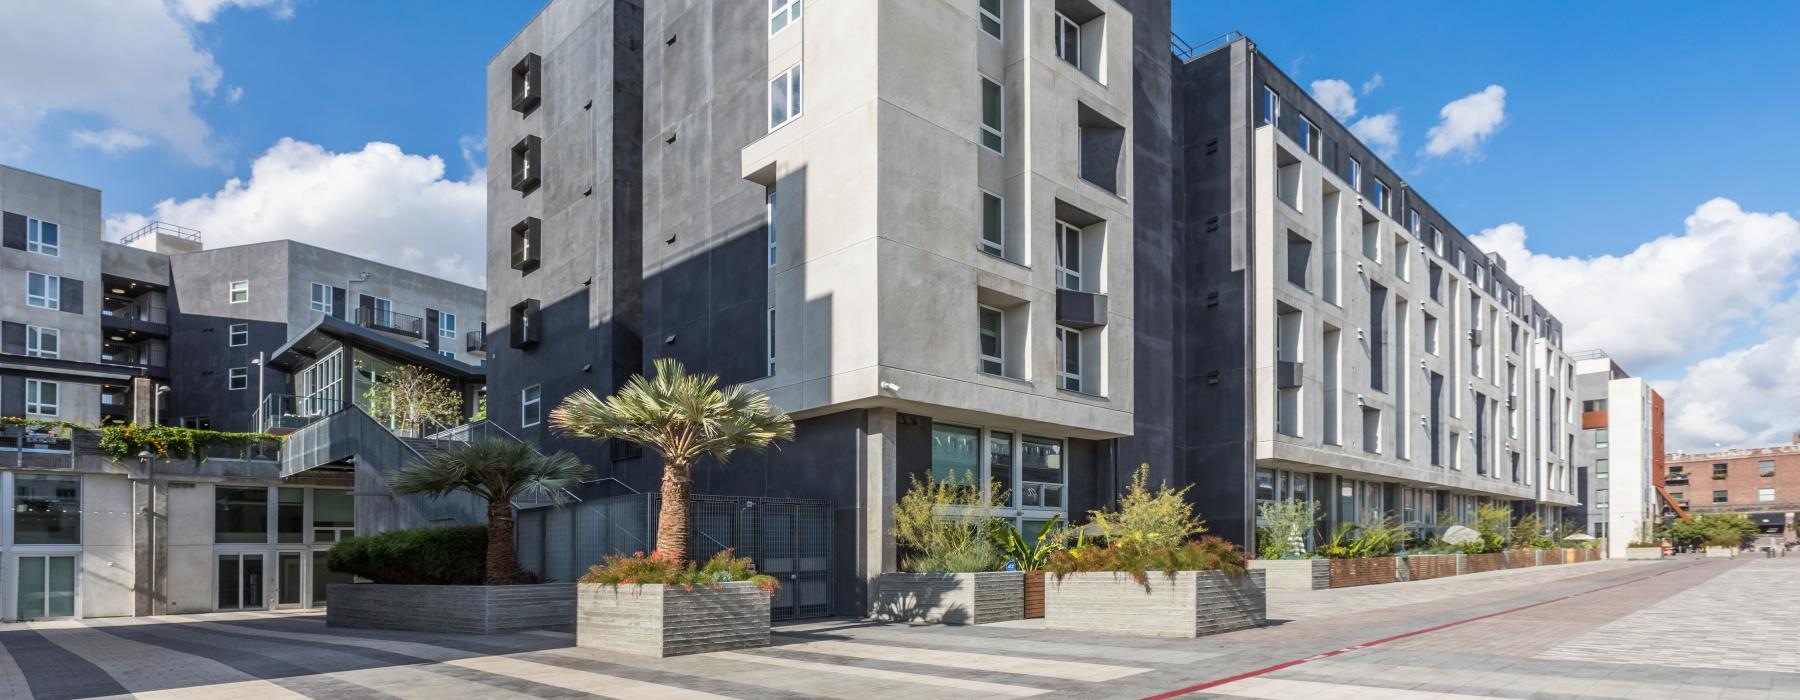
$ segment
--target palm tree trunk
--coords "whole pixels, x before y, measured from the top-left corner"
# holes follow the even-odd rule
[[[519,566],[514,536],[515,526],[511,503],[504,501],[496,501],[489,504],[488,510],[485,585],[510,585],[517,581]]]
[[[690,515],[692,488],[689,465],[668,460],[665,464],[665,471],[661,487],[661,503],[658,524],[656,550],[663,558],[671,560],[679,566],[685,566],[689,562],[691,547]]]

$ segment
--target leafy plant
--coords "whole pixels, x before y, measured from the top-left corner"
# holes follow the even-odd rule
[[[1147,546],[1131,543],[1098,546],[1084,543],[1071,548],[1052,552],[1045,568],[1060,578],[1071,573],[1094,572],[1118,572],[1130,574],[1138,583],[1148,586],[1148,571],[1160,571],[1169,576],[1179,571],[1219,571],[1232,575],[1243,575],[1246,570],[1246,559],[1233,543],[1211,535],[1174,544]]]
[[[1511,511],[1507,506],[1492,505],[1478,507],[1473,528],[1480,537],[1480,541],[1464,545],[1465,553],[1474,554],[1499,552],[1505,550],[1512,520]]]
[[[1742,515],[1721,513],[1709,513],[1696,516],[1692,522],[1678,520],[1665,527],[1663,535],[1675,544],[1688,547],[1704,544],[1712,546],[1740,547],[1753,541],[1760,532],[1752,520]]]
[[[488,543],[486,527],[468,526],[398,530],[371,535],[347,537],[334,544],[326,555],[327,566],[334,571],[351,574],[383,584],[444,585],[476,585],[482,583]]]
[[[1258,531],[1258,557],[1264,559],[1302,558],[1306,555],[1306,536],[1320,519],[1318,504],[1310,500],[1263,501],[1258,507],[1258,517],[1267,524]]]
[[[1043,524],[1034,540],[1028,540],[1018,528],[1008,523],[994,531],[991,540],[1000,553],[1012,561],[1023,571],[1040,571],[1046,569],[1051,553],[1061,549],[1064,533],[1060,527],[1061,514],[1056,514]]]
[[[1546,549],[1554,546],[1541,520],[1537,514],[1533,513],[1520,518],[1505,532],[1506,544],[1508,548],[1529,548]]]
[[[913,475],[907,492],[897,501],[894,512],[895,525],[892,534],[900,551],[900,565],[904,571],[933,573],[987,571],[998,570],[1005,561],[994,541],[999,530],[1006,526],[989,503],[1006,502],[996,486],[990,484],[985,499],[982,489],[971,481],[938,481]]]
[[[406,365],[382,373],[364,394],[371,416],[391,429],[408,431],[416,436],[455,426],[462,422],[463,398],[447,378],[418,366]]]
[[[1130,485],[1120,500],[1116,511],[1091,511],[1092,522],[1109,546],[1123,545],[1149,549],[1176,545],[1206,532],[1204,521],[1195,514],[1192,506],[1185,498],[1190,485],[1177,490],[1163,485],[1153,490],[1147,487],[1148,465],[1143,463],[1133,474]]]
[[[392,478],[392,488],[398,494],[423,494],[435,499],[456,492],[468,493],[487,502],[487,535],[485,584],[506,585],[517,582],[520,575],[514,531],[513,500],[546,498],[559,505],[565,488],[586,473],[588,467],[571,454],[562,451],[549,456],[538,453],[531,445],[510,440],[489,438],[441,451],[432,451],[400,471]]]
[[[1163,486],[1148,488],[1148,464],[1137,469],[1127,490],[1121,497],[1116,511],[1093,511],[1091,525],[1097,536],[1094,542],[1088,539],[1087,528],[1083,528],[1073,546],[1051,552],[1045,568],[1060,578],[1068,573],[1102,571],[1129,573],[1140,584],[1148,585],[1147,571],[1161,570],[1166,574],[1190,570],[1216,570],[1235,575],[1245,572],[1245,556],[1235,545],[1218,537],[1206,536],[1193,539],[1206,531],[1205,524],[1185,498],[1187,487],[1177,490]]]
[[[629,556],[619,555],[608,555],[579,579],[579,583],[619,585],[679,585],[689,589],[696,585],[714,587],[727,582],[745,581],[753,583],[770,595],[779,587],[775,577],[756,573],[752,559],[733,556],[732,549],[718,552],[701,565],[691,561],[682,564],[655,551],[647,555],[640,551]]]
[[[723,464],[738,449],[762,449],[778,440],[793,440],[794,426],[790,418],[774,408],[766,395],[738,384],[720,389],[717,375],[688,373],[681,363],[668,357],[655,360],[655,378],[635,375],[614,395],[603,400],[585,388],[569,396],[550,414],[551,425],[562,434],[599,440],[618,439],[651,448],[661,455],[664,468],[656,548],[665,557],[685,566],[691,551],[692,464],[706,456]]]
[[[203,462],[210,447],[214,445],[232,445],[244,450],[260,448],[270,450],[281,446],[283,437],[259,433],[225,432],[185,428],[176,426],[127,424],[100,427],[99,448],[115,461],[135,459],[144,451],[162,459],[192,458]]]
[[[1403,549],[1410,537],[1409,531],[1392,516],[1382,516],[1373,511],[1358,523],[1343,523],[1337,528],[1328,544],[1320,550],[1328,558],[1355,558],[1389,556],[1398,550]]]

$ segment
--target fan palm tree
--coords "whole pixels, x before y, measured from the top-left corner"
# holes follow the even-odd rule
[[[433,451],[397,473],[391,480],[392,489],[398,494],[423,494],[435,499],[456,492],[466,492],[487,502],[487,545],[485,575],[486,585],[509,585],[519,580],[519,567],[514,532],[513,500],[547,498],[560,506],[565,487],[583,477],[588,467],[566,451],[544,456],[529,444],[503,439],[487,438],[441,451]]]
[[[772,407],[766,394],[738,385],[717,389],[718,377],[708,374],[689,374],[681,363],[671,358],[656,359],[654,379],[635,374],[616,395],[603,399],[584,389],[567,397],[550,415],[551,425],[561,434],[598,439],[619,439],[649,447],[660,454],[664,464],[656,552],[682,566],[688,562],[691,549],[690,509],[692,492],[691,467],[698,460],[709,455],[723,464],[738,449],[761,449],[776,440],[791,440],[795,431],[791,419]]]

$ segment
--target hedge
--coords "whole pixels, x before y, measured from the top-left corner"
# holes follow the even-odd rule
[[[328,551],[327,564],[331,570],[350,574],[384,584],[480,585],[484,577],[487,537],[486,527],[481,525],[389,531],[368,536],[354,536],[339,541]]]

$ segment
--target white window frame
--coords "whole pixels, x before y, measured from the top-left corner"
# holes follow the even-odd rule
[[[234,323],[228,325],[228,347],[242,347],[247,345],[249,332],[248,323]]]
[[[457,335],[457,316],[453,313],[439,311],[439,334],[440,338],[449,339],[455,339]]]
[[[227,382],[227,389],[230,391],[240,391],[247,390],[248,384],[248,367],[234,367],[228,369]]]
[[[1083,381],[1084,377],[1083,355],[1081,351],[1082,331],[1058,325],[1056,329],[1057,335],[1058,362],[1057,367],[1058,389],[1080,393],[1084,391]],[[1074,372],[1069,372],[1070,353],[1073,349]]]
[[[1262,123],[1279,127],[1279,119],[1281,111],[1281,101],[1279,96],[1272,88],[1265,84],[1263,96],[1264,100],[1264,111]]]
[[[984,189],[980,189],[981,197],[981,207],[978,215],[981,221],[981,233],[978,239],[978,247],[982,252],[1001,258],[1005,257],[1005,241],[1006,219],[1004,197]],[[987,224],[987,210],[990,200],[998,206],[999,214],[999,240],[995,241],[988,238]]]
[[[769,18],[769,35],[773,36],[788,27],[798,22],[802,15],[802,0],[770,0],[771,8]]]
[[[58,359],[60,355],[60,330],[56,328],[31,325],[26,326],[26,356],[49,359]],[[50,339],[52,347],[47,350],[43,347],[46,338]]]
[[[771,187],[766,194],[765,219],[767,231],[767,263],[770,268],[774,268],[777,263],[778,241],[778,233],[776,222],[777,191]]]
[[[978,0],[977,4],[978,14],[978,22],[981,32],[999,41],[1004,41],[1004,25],[1002,16],[1003,12],[1004,0],[994,0],[992,12],[987,6],[986,0]],[[983,20],[991,22],[993,29],[989,29],[987,24]]]
[[[776,308],[772,306],[767,309],[766,354],[766,376],[774,376],[776,371]]]
[[[768,83],[768,106],[769,130],[772,131],[800,117],[802,113],[803,102],[801,88],[803,79],[802,62],[794,65],[771,78]],[[785,112],[778,122],[775,112],[777,100],[776,89],[778,84],[785,88],[783,95]]]
[[[310,290],[310,307],[312,311],[319,312],[329,315],[334,313],[333,298],[333,290],[331,285],[316,282],[312,282]],[[321,299],[321,289],[324,293]]]
[[[28,217],[26,251],[52,257],[60,257],[60,227],[57,223],[45,221]],[[46,226],[50,227],[50,234],[55,240],[49,243],[45,243],[43,233]]]
[[[25,413],[29,416],[41,416],[56,417],[60,415],[60,383],[53,381],[27,378],[25,385]],[[47,386],[49,390],[50,400],[44,401],[44,390]]]
[[[1349,158],[1350,170],[1350,182],[1353,191],[1360,193],[1362,186],[1362,179],[1363,171],[1359,160],[1354,158]]]
[[[1060,12],[1055,12],[1057,30],[1053,38],[1058,58],[1080,69],[1082,61],[1081,25]],[[1071,47],[1069,40],[1072,36],[1073,42]],[[1068,54],[1072,48],[1073,56]]]
[[[386,328],[393,328],[395,323],[393,304],[392,300],[370,295],[371,302],[369,307],[372,317],[368,321]]]
[[[539,425],[542,420],[542,404],[541,385],[535,384],[521,389],[520,396],[520,413],[521,427],[526,428]],[[528,406],[530,411],[536,413],[536,419],[527,422]]]
[[[1758,488],[1758,503],[1773,502],[1776,500],[1776,489],[1772,487]]]
[[[447,359],[455,360],[456,356],[454,352],[449,350],[440,350],[436,352],[440,356]]]
[[[27,306],[51,310],[60,310],[60,276],[28,271],[26,275],[26,300]],[[31,284],[33,280],[42,280],[43,295],[35,295],[31,293]]]
[[[229,302],[234,304],[241,303],[247,303],[249,296],[249,284],[248,280],[238,280],[230,282],[229,287],[228,298]],[[239,300],[238,296],[241,291],[243,298]]]
[[[1315,158],[1319,157],[1317,140],[1314,136],[1318,129],[1310,120],[1302,115],[1296,115],[1300,122],[1298,132],[1298,143],[1307,154]]]
[[[1005,150],[1004,122],[1005,118],[1005,106],[1004,83],[979,74],[977,103],[978,107],[978,139],[983,147],[993,152],[1003,154]],[[996,109],[998,124],[990,126],[986,121],[987,105],[986,101],[990,84],[997,101]],[[986,142],[989,136],[996,140],[998,147]]]
[[[978,305],[978,369],[981,373],[998,376],[1005,376],[1005,312],[995,307],[984,305]],[[992,313],[999,321],[998,326],[991,334],[995,338],[997,354],[989,355],[982,352],[980,340],[990,334],[982,322],[984,314]],[[994,371],[989,371],[988,363],[993,363]]]
[[[1056,241],[1056,288],[1077,291],[1083,290],[1083,262],[1081,257],[1082,239],[1082,229],[1059,219],[1054,222],[1057,228]],[[1069,247],[1073,245],[1074,267],[1069,266]]]

